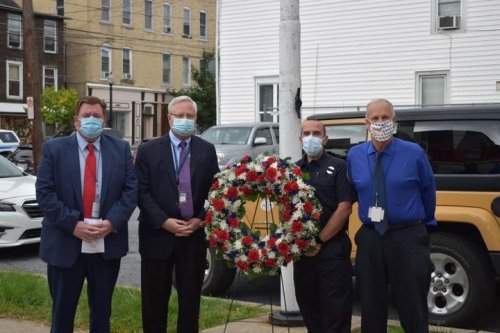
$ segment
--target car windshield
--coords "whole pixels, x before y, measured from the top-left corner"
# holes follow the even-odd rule
[[[211,127],[202,133],[201,137],[206,140],[213,144],[241,145],[247,144],[252,128],[248,127]]]
[[[19,177],[24,176],[23,172],[20,170],[12,163],[5,158],[1,156],[0,157],[0,178]]]

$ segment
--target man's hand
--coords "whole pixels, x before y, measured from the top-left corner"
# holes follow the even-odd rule
[[[92,242],[100,239],[105,237],[113,231],[113,227],[112,222],[106,219],[94,224],[88,224],[83,221],[78,221],[73,233],[76,237],[87,242]]]
[[[305,256],[310,257],[316,256],[320,251],[321,249],[321,244],[316,244],[315,249],[313,252],[309,252],[305,253]]]
[[[162,225],[162,229],[163,228],[178,237],[186,237],[191,235],[193,231],[190,229],[192,229],[186,221],[172,218],[168,218]]]
[[[84,223],[83,221],[78,221],[73,232],[73,235],[78,238],[84,241],[88,242],[92,242],[102,238],[101,231],[99,224],[92,225]]]

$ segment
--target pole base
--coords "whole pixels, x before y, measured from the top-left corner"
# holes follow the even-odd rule
[[[269,319],[271,324],[278,326],[289,327],[299,327],[306,326],[301,315],[300,312],[290,312],[276,311],[269,314]]]

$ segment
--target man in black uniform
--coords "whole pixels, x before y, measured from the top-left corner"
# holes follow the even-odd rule
[[[315,194],[323,206],[323,211],[320,218],[321,230],[317,239],[318,245],[316,251],[305,256],[299,261],[294,264],[294,276],[295,292],[300,310],[309,333],[347,333],[351,331],[352,300],[352,272],[350,258],[351,242],[347,234],[347,221],[352,209],[352,205],[355,195],[347,177],[347,167],[345,161],[334,157],[325,152],[323,146],[328,140],[324,126],[321,122],[313,120],[306,120],[303,124],[300,138],[305,155],[297,164],[304,173],[309,173],[310,179],[306,182],[315,188]]]

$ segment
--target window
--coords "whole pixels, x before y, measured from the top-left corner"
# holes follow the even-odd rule
[[[123,0],[122,22],[122,24],[130,26],[131,24],[131,1],[133,0]]]
[[[101,21],[106,22],[111,22],[111,3],[110,5],[111,0],[101,0]]]
[[[22,49],[23,45],[22,19],[20,15],[8,14],[8,48]]]
[[[131,112],[115,111],[114,113],[113,111],[112,128],[114,129],[119,133],[120,133],[122,137],[126,136],[130,136],[130,126]]]
[[[191,82],[191,61],[189,57],[188,56],[184,56],[183,59],[183,85],[186,86],[190,86]]]
[[[48,53],[56,53],[57,51],[57,26],[55,21],[48,20],[44,20],[44,51]]]
[[[56,11],[57,15],[62,16],[64,16],[64,0],[56,0]]]
[[[276,139],[276,143],[279,144],[280,140],[279,141],[280,137],[279,132],[279,127],[275,127],[275,126],[272,128]]]
[[[106,46],[101,47],[101,78],[107,79],[110,75],[112,66],[111,61],[111,49],[108,45],[104,45]]]
[[[200,38],[203,39],[207,39],[207,16],[206,12],[202,11],[200,13]]]
[[[279,112],[278,108],[279,104],[278,77],[270,77],[268,78],[258,78],[256,81],[256,91],[257,119],[260,121],[279,122]]]
[[[172,26],[171,15],[172,7],[170,4],[166,3],[164,3],[163,6],[163,32],[166,33],[172,33]]]
[[[57,69],[54,67],[47,66],[43,66],[43,88],[49,87],[53,87],[56,91],[58,87],[57,82]]]
[[[412,140],[421,145],[426,152],[435,174],[500,174],[500,122],[488,120],[455,120],[451,121],[407,121],[398,123],[398,136],[408,140]]]
[[[261,128],[257,130],[255,137],[256,139],[259,138],[264,138],[266,139],[266,143],[261,145],[272,145],[273,143],[272,139],[271,130],[268,128]]]
[[[448,76],[447,72],[436,72],[432,73],[417,73],[417,104],[426,105],[440,105],[448,103]]]
[[[191,9],[186,7],[183,10],[183,36],[187,37],[191,36]]]
[[[123,79],[129,80],[132,79],[132,52],[129,48],[124,48],[122,51],[122,69]]]
[[[325,147],[327,151],[331,152],[335,156],[346,160],[348,150],[352,147],[367,140],[367,132],[364,124],[362,125],[333,125],[325,127],[327,135],[329,139]]]
[[[22,82],[23,74],[23,66],[22,62],[10,61],[6,61],[7,71],[7,98],[19,99],[23,99],[23,80]]]
[[[163,54],[163,61],[162,80],[163,84],[170,85],[171,83],[171,55],[169,54]]]
[[[152,30],[153,28],[153,12],[152,14],[153,6],[153,0],[145,0],[145,29],[148,30]]]
[[[465,29],[467,7],[466,0],[432,0],[432,13],[434,29],[438,31],[444,30],[448,30]]]

